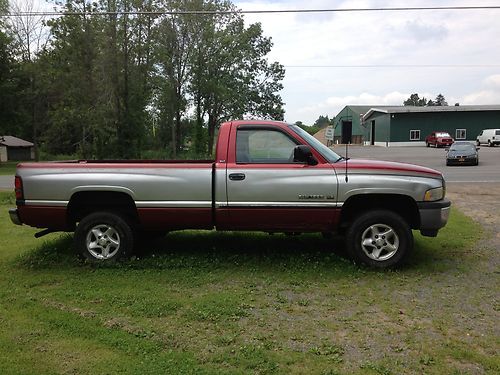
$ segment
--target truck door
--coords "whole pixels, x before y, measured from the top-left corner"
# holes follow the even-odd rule
[[[226,172],[227,209],[228,215],[227,229],[278,231],[297,231],[301,230],[322,231],[332,230],[336,224],[339,212],[336,201],[337,187],[337,178],[334,170],[328,162],[321,162],[315,165],[294,162],[293,157],[294,148],[300,143],[292,135],[282,128],[263,125],[239,125],[232,134],[236,138],[232,160],[228,160]]]

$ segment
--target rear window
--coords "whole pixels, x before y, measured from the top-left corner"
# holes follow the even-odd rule
[[[495,135],[500,135],[500,130],[496,130],[495,133]]]
[[[451,137],[449,133],[443,132],[438,132],[440,133],[436,133],[436,137]]]

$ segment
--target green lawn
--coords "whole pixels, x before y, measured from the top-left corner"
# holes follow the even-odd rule
[[[17,162],[0,162],[0,175],[15,175],[16,169],[16,165],[19,163]]]
[[[483,271],[491,250],[472,246],[482,234],[479,226],[455,210],[446,229],[435,240],[416,236],[416,250],[410,264],[402,270],[381,272],[358,267],[331,251],[332,242],[317,235],[287,237],[279,235],[196,232],[171,233],[164,240],[148,245],[138,257],[114,266],[99,267],[81,263],[72,254],[71,236],[55,234],[37,240],[33,238],[34,229],[14,226],[8,219],[7,209],[14,204],[11,194],[0,193],[0,365],[0,374],[109,373],[157,374],[203,373],[244,374],[250,373],[319,374],[460,374],[477,373],[496,374],[500,371],[496,322],[499,307],[492,302],[498,294],[498,277]]]

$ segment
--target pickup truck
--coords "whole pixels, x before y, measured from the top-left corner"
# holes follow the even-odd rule
[[[445,182],[440,172],[421,166],[393,162],[345,159],[297,126],[274,121],[233,121],[221,124],[215,151],[215,160],[193,161],[171,160],[83,160],[56,162],[22,163],[18,165],[15,178],[16,208],[10,209],[10,218],[15,223],[44,229],[36,237],[55,231],[74,231],[75,248],[78,254],[93,262],[108,262],[129,256],[142,237],[173,230],[192,229],[215,229],[225,231],[256,231],[293,233],[318,232],[328,236],[334,233],[344,236],[348,253],[356,262],[379,268],[399,266],[407,259],[413,248],[413,230],[420,230],[422,235],[434,237],[447,222],[451,203],[445,197]]]

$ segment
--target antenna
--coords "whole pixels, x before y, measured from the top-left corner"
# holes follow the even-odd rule
[[[346,153],[345,159],[346,157],[345,164],[345,182],[348,183],[348,159],[349,161],[348,152],[348,144],[346,141],[346,150],[345,155]]]

